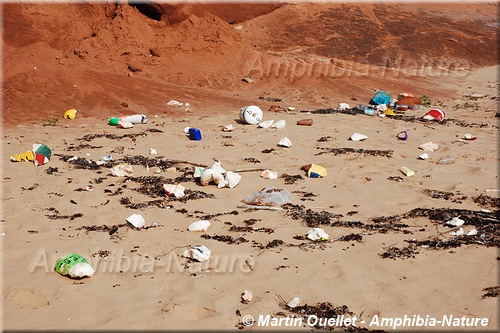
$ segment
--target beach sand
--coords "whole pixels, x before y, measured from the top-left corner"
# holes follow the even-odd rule
[[[25,123],[16,111],[16,121],[3,128],[2,197],[3,329],[8,330],[42,329],[49,330],[183,330],[311,330],[306,318],[322,305],[324,317],[356,318],[355,328],[373,330],[422,330],[414,320],[428,318],[424,329],[453,330],[470,328],[456,322],[462,318],[484,320],[474,328],[484,331],[498,331],[498,298],[487,296],[490,287],[498,295],[498,95],[498,67],[487,67],[458,76],[443,76],[414,82],[393,80],[383,88],[393,96],[403,92],[432,96],[433,106],[420,110],[408,110],[395,118],[337,113],[319,114],[314,110],[338,107],[341,101],[354,106],[371,100],[378,78],[359,79],[359,91],[322,98],[318,95],[301,95],[293,84],[281,90],[211,90],[205,87],[179,86],[134,77],[134,85],[147,85],[152,104],[147,104],[147,90],[132,90],[110,103],[77,113],[76,120],[62,119],[63,105],[42,114],[28,114]],[[192,175],[195,165],[211,167],[215,160],[242,177],[236,188],[218,188],[213,184],[204,187]],[[292,192],[294,198],[280,210],[241,209],[243,197],[269,187]],[[54,272],[55,261],[70,253],[82,254],[96,270],[91,278],[73,279]],[[286,120],[284,129],[258,127],[239,121],[240,107],[257,104],[264,112],[263,120]],[[49,163],[36,167],[30,162],[9,162],[9,156],[31,149],[33,143],[47,144],[53,153]],[[109,117],[145,113],[149,122],[126,129],[108,125]],[[212,251],[209,261],[199,263],[182,257],[184,250],[195,245],[205,245]],[[165,184],[183,184],[191,195],[185,200],[167,197],[160,188]],[[135,158],[131,177],[111,176],[109,166]],[[476,236],[454,236],[447,222],[456,216],[464,220],[463,231],[479,230]],[[301,167],[313,163],[326,168],[326,177],[309,179]],[[432,107],[446,111],[445,122],[419,120]],[[304,237],[312,227],[321,227],[330,237],[326,241],[312,241]],[[125,222],[131,214],[142,214],[149,228],[135,229]],[[420,145],[430,141],[440,145],[426,160],[419,159]],[[189,224],[199,220],[209,220],[212,224],[206,233],[187,231]],[[112,156],[110,164],[88,168],[83,160],[96,161],[108,154]],[[193,141],[183,132],[186,127],[200,128],[202,141]],[[115,94],[123,88],[117,83],[124,78],[110,72],[107,76]],[[171,98],[192,104],[188,110],[165,105]],[[408,318],[414,322],[402,327],[381,318]],[[295,111],[267,112],[272,104],[295,107]],[[284,322],[273,328],[274,320],[290,318],[303,318],[296,326]],[[262,168],[277,172],[278,179],[260,178]],[[296,296],[300,298],[299,308],[292,309],[284,304]],[[252,291],[253,300],[244,304],[240,295],[246,290]],[[348,139],[355,131],[369,138],[356,142]],[[440,165],[436,161],[448,156],[456,158],[453,164]],[[114,102],[132,100],[135,95],[138,102],[125,108]],[[277,146],[283,136],[294,144],[289,148]],[[313,126],[297,126],[300,119],[313,119]],[[400,172],[402,165],[416,172],[409,177]],[[401,141],[395,136],[406,129],[409,139]],[[453,322],[449,325],[429,323],[444,318]],[[223,133],[222,127],[231,123],[236,130]],[[465,133],[475,135],[477,140],[463,140]],[[284,98],[281,103],[258,98]],[[256,322],[245,326],[249,314]],[[354,328],[335,324],[330,329]],[[466,97],[474,92],[484,95],[476,98]],[[108,234],[112,227],[119,226],[113,235]],[[79,164],[67,160],[75,155]],[[159,155],[148,154],[152,147]]]

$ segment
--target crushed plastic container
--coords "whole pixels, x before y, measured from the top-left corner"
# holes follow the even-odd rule
[[[94,274],[94,270],[91,265],[87,262],[85,258],[78,254],[73,253],[65,256],[57,261],[55,267],[55,271],[60,274],[74,278],[90,277]]]

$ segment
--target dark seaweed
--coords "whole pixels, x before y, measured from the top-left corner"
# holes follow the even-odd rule
[[[57,167],[48,167],[45,171],[47,174],[52,175],[56,173],[59,173],[60,172]]]
[[[415,258],[415,255],[419,253],[417,248],[414,244],[410,244],[410,245],[401,249],[398,248],[394,246],[390,246],[384,253],[379,254],[382,258],[387,259],[404,259]]]
[[[228,244],[234,244],[238,245],[239,244],[248,242],[248,240],[242,237],[235,238],[231,236],[227,235],[217,235],[211,236],[207,234],[202,234],[204,235],[199,236],[205,239],[212,239],[220,242],[224,242]]]
[[[294,175],[282,174],[280,178],[283,178],[285,181],[285,185],[288,185],[295,184],[297,181],[305,179],[300,175]]]
[[[496,286],[492,287],[484,288],[483,291],[487,291],[487,293],[483,294],[482,298],[491,297],[498,297],[500,294],[500,286]]]
[[[325,151],[315,154],[315,156],[324,154],[329,153],[334,154],[335,156],[343,154],[360,154],[374,156],[380,156],[384,157],[391,158],[393,153],[393,150],[370,150],[366,149],[344,148],[328,148],[316,147],[316,148],[321,150],[325,150]]]
[[[459,193],[448,192],[433,190],[428,189],[424,189],[422,192],[427,195],[435,199],[441,199],[450,200],[453,202],[458,203],[462,203],[462,200],[466,200],[468,196],[464,196]]]
[[[257,164],[257,163],[261,163],[258,159],[251,157],[247,157],[249,158],[245,158],[244,161],[247,162]]]
[[[331,219],[338,219],[341,215],[331,213],[326,211],[316,212],[309,209],[306,210],[303,205],[286,204],[282,207],[288,212],[285,214],[295,220],[302,219],[305,224],[309,227],[316,227],[320,225],[327,225],[332,223]]]

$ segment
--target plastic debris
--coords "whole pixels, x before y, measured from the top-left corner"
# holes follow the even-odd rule
[[[72,278],[76,278],[91,277],[95,272],[91,265],[88,263],[84,257],[78,254],[73,253],[65,256],[57,261],[55,267],[55,271],[61,275],[68,276]]]
[[[409,177],[414,175],[415,173],[415,172],[408,168],[404,166],[403,165],[400,169],[400,171],[404,174]]]
[[[119,118],[121,122],[128,122],[134,124],[147,124],[147,116],[143,114],[134,114],[136,115],[132,115]]]
[[[433,109],[426,113],[422,118],[428,120],[435,120],[442,121],[444,118],[445,120],[445,112],[439,109]]]
[[[436,143],[430,142],[430,141],[420,145],[419,148],[427,152],[432,152],[436,151],[439,147],[440,146]]]
[[[232,189],[233,188],[240,182],[241,178],[242,177],[238,174],[231,171],[227,171],[224,179],[227,184],[228,187]]]
[[[254,125],[259,124],[262,120],[263,116],[263,112],[262,111],[258,106],[252,105],[250,106],[246,106],[241,108],[239,114],[240,120],[248,124],[252,124]]]
[[[200,262],[206,261],[210,258],[211,252],[206,246],[202,245],[196,245],[184,251],[183,255],[184,257],[196,260]]]
[[[293,308],[297,307],[300,303],[300,301],[301,301],[299,297],[296,296],[292,298],[287,304],[287,305],[289,308]]]
[[[408,139],[408,132],[405,130],[400,132],[396,135],[399,140],[403,140],[404,141]]]
[[[450,235],[456,236],[460,236],[464,234],[465,233],[463,229],[461,228],[459,228],[459,229],[455,231],[450,233]]]
[[[137,228],[143,228],[145,225],[145,219],[139,214],[133,214],[127,218],[126,221],[132,225]]]
[[[184,190],[185,192],[185,188],[184,186],[180,184],[176,185],[170,184],[164,184],[163,187],[165,192],[169,197],[173,197],[180,198],[185,196]]]
[[[473,229],[471,230],[465,235],[469,236],[473,236],[478,234],[478,233],[477,229]]]
[[[265,170],[261,173],[260,177],[267,179],[277,179],[278,177],[277,172],[274,172],[268,169],[266,170]]]
[[[206,232],[210,226],[212,224],[207,220],[200,220],[190,224],[188,227],[188,231],[199,232]]]
[[[242,302],[246,304],[252,301],[253,297],[253,296],[252,292],[248,290],[244,290],[244,291],[241,296]]]
[[[258,124],[259,127],[262,128],[270,128],[274,122],[274,120],[266,120],[268,121],[263,121]]]
[[[286,125],[286,121],[284,120],[280,120],[275,122],[271,125],[271,128],[283,129]]]
[[[276,190],[272,187],[268,187],[258,192],[254,192],[246,195],[242,201],[247,204],[251,205],[262,206],[280,206],[286,203],[290,203],[293,197],[292,193],[285,189],[280,190]]]
[[[323,240],[322,241],[329,239],[329,235],[321,228],[314,228],[310,230],[309,231],[306,236],[309,239],[313,241],[319,240]]]
[[[477,138],[477,137],[471,134],[465,134],[464,137],[465,140],[476,140]]]
[[[109,170],[113,176],[121,177],[134,175],[133,174],[133,170],[132,166],[124,163],[120,163],[122,164],[119,164],[110,169]]]
[[[189,128],[188,132],[189,136],[190,139],[196,141],[201,141],[202,139],[202,135],[200,130],[196,128]]]
[[[327,176],[327,172],[325,168],[319,165],[313,164],[307,164],[309,165],[302,166],[301,169],[307,172],[307,176],[310,178],[316,178],[325,177]]]
[[[80,110],[74,109],[70,109],[66,111],[65,112],[63,116],[64,119],[72,119],[72,120],[76,118],[76,113]]]
[[[455,157],[450,156],[446,156],[441,158],[435,163],[439,164],[444,165],[452,164],[456,161]]]
[[[281,138],[278,144],[278,146],[288,148],[292,147],[292,143],[291,140],[286,137],[282,137],[284,138]]]
[[[222,131],[226,132],[230,132],[234,130],[235,129],[233,125],[231,124],[229,124],[225,126],[222,129]]]
[[[425,160],[429,158],[429,155],[427,153],[423,153],[419,155],[419,158],[423,160]]]
[[[313,119],[302,119],[298,121],[297,120],[297,125],[304,126],[312,126],[313,124]]]
[[[364,140],[368,138],[369,137],[365,135],[356,132],[352,134],[350,138],[353,141],[360,141]]]
[[[341,110],[345,110],[350,109],[350,105],[346,103],[340,103],[339,105],[339,109]]]
[[[157,155],[158,153],[155,149],[151,148],[150,147],[149,154],[152,155]]]
[[[446,222],[446,224],[455,227],[461,227],[465,222],[465,221],[458,218],[459,217],[455,217],[451,220]]]

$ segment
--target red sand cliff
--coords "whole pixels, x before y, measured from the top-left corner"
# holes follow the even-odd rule
[[[3,57],[4,123],[39,122],[43,119],[58,117],[68,108],[80,108],[82,117],[107,117],[120,113],[146,113],[179,115],[182,111],[165,106],[170,99],[191,102],[193,112],[234,112],[247,103],[258,103],[258,96],[265,95],[283,98],[290,104],[308,108],[332,105],[332,100],[367,97],[376,88],[424,93],[430,89],[446,93],[443,87],[429,85],[435,77],[443,73],[469,70],[497,64],[497,7],[496,3],[427,5],[409,4],[341,4],[335,3],[313,4],[176,4],[154,3],[139,5],[97,3],[93,4],[3,4]],[[247,76],[253,79],[253,83],[242,82],[242,78]]]

